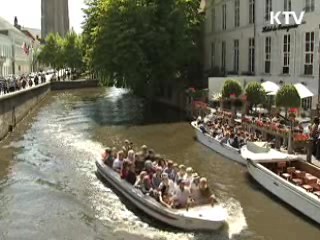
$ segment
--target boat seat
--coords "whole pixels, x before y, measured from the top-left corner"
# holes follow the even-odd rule
[[[295,185],[301,186],[303,184],[303,180],[298,178],[293,178],[292,181]]]
[[[306,191],[311,192],[313,191],[313,187],[307,184],[303,185],[302,184],[302,189],[303,187]]]
[[[314,194],[318,197],[320,198],[320,191],[317,191],[312,193]]]
[[[312,185],[312,184],[316,184],[318,180],[316,177],[310,174],[306,174],[306,177],[305,175],[304,180],[305,184]]]
[[[291,174],[287,173],[282,173],[281,176],[287,180],[291,179]]]
[[[292,178],[292,176],[295,170],[295,167],[289,167],[288,166],[287,171],[286,173],[282,173],[281,176],[287,180],[291,180]]]

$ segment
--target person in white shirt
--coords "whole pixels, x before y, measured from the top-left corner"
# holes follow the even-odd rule
[[[193,179],[192,172],[193,174],[193,169],[190,167],[189,166],[186,170],[186,174],[184,179],[187,187],[190,187],[191,184]]]
[[[117,155],[117,157],[114,161],[112,167],[115,171],[120,173],[120,171],[121,171],[124,160],[124,156],[125,156],[123,151],[119,151]]]
[[[172,207],[177,208],[188,208],[189,206],[190,191],[189,188],[185,187],[185,181],[184,181],[181,179],[179,179],[178,182],[179,187],[177,188],[176,188],[172,201],[173,199]]]

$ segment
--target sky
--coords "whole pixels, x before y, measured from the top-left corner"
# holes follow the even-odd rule
[[[18,21],[21,26],[25,27],[41,29],[41,0],[0,0],[0,16],[8,21],[13,24],[14,18],[16,16],[18,17]],[[78,33],[82,33],[81,24],[83,21],[83,13],[81,9],[85,7],[84,0],[69,0],[69,8],[70,28],[72,27]],[[49,1],[55,1],[53,0],[46,0]]]

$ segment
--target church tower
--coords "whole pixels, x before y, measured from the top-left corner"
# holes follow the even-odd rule
[[[68,0],[42,0],[41,3],[41,35],[42,39],[45,39],[47,35],[53,32],[55,33],[59,33],[61,36],[65,36],[66,34],[69,30],[69,15]]]

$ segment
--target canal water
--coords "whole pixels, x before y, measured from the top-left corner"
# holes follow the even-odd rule
[[[110,88],[54,93],[47,97],[39,108],[26,118],[12,134],[0,144],[0,239],[24,239],[28,240],[43,239],[75,239],[138,240],[142,239],[163,240],[220,240],[228,239],[273,240],[292,239],[319,240],[320,232],[319,227],[266,192],[249,177],[244,167],[221,157],[195,141],[193,131],[183,115],[160,105],[150,105],[122,89]],[[116,194],[107,186],[97,179],[95,172],[95,159],[99,158],[105,146],[121,147],[123,139],[130,139],[137,146],[145,144],[171,159],[192,167],[199,173],[207,177],[215,193],[229,213],[228,226],[216,233],[186,233],[172,229],[153,221]]]

